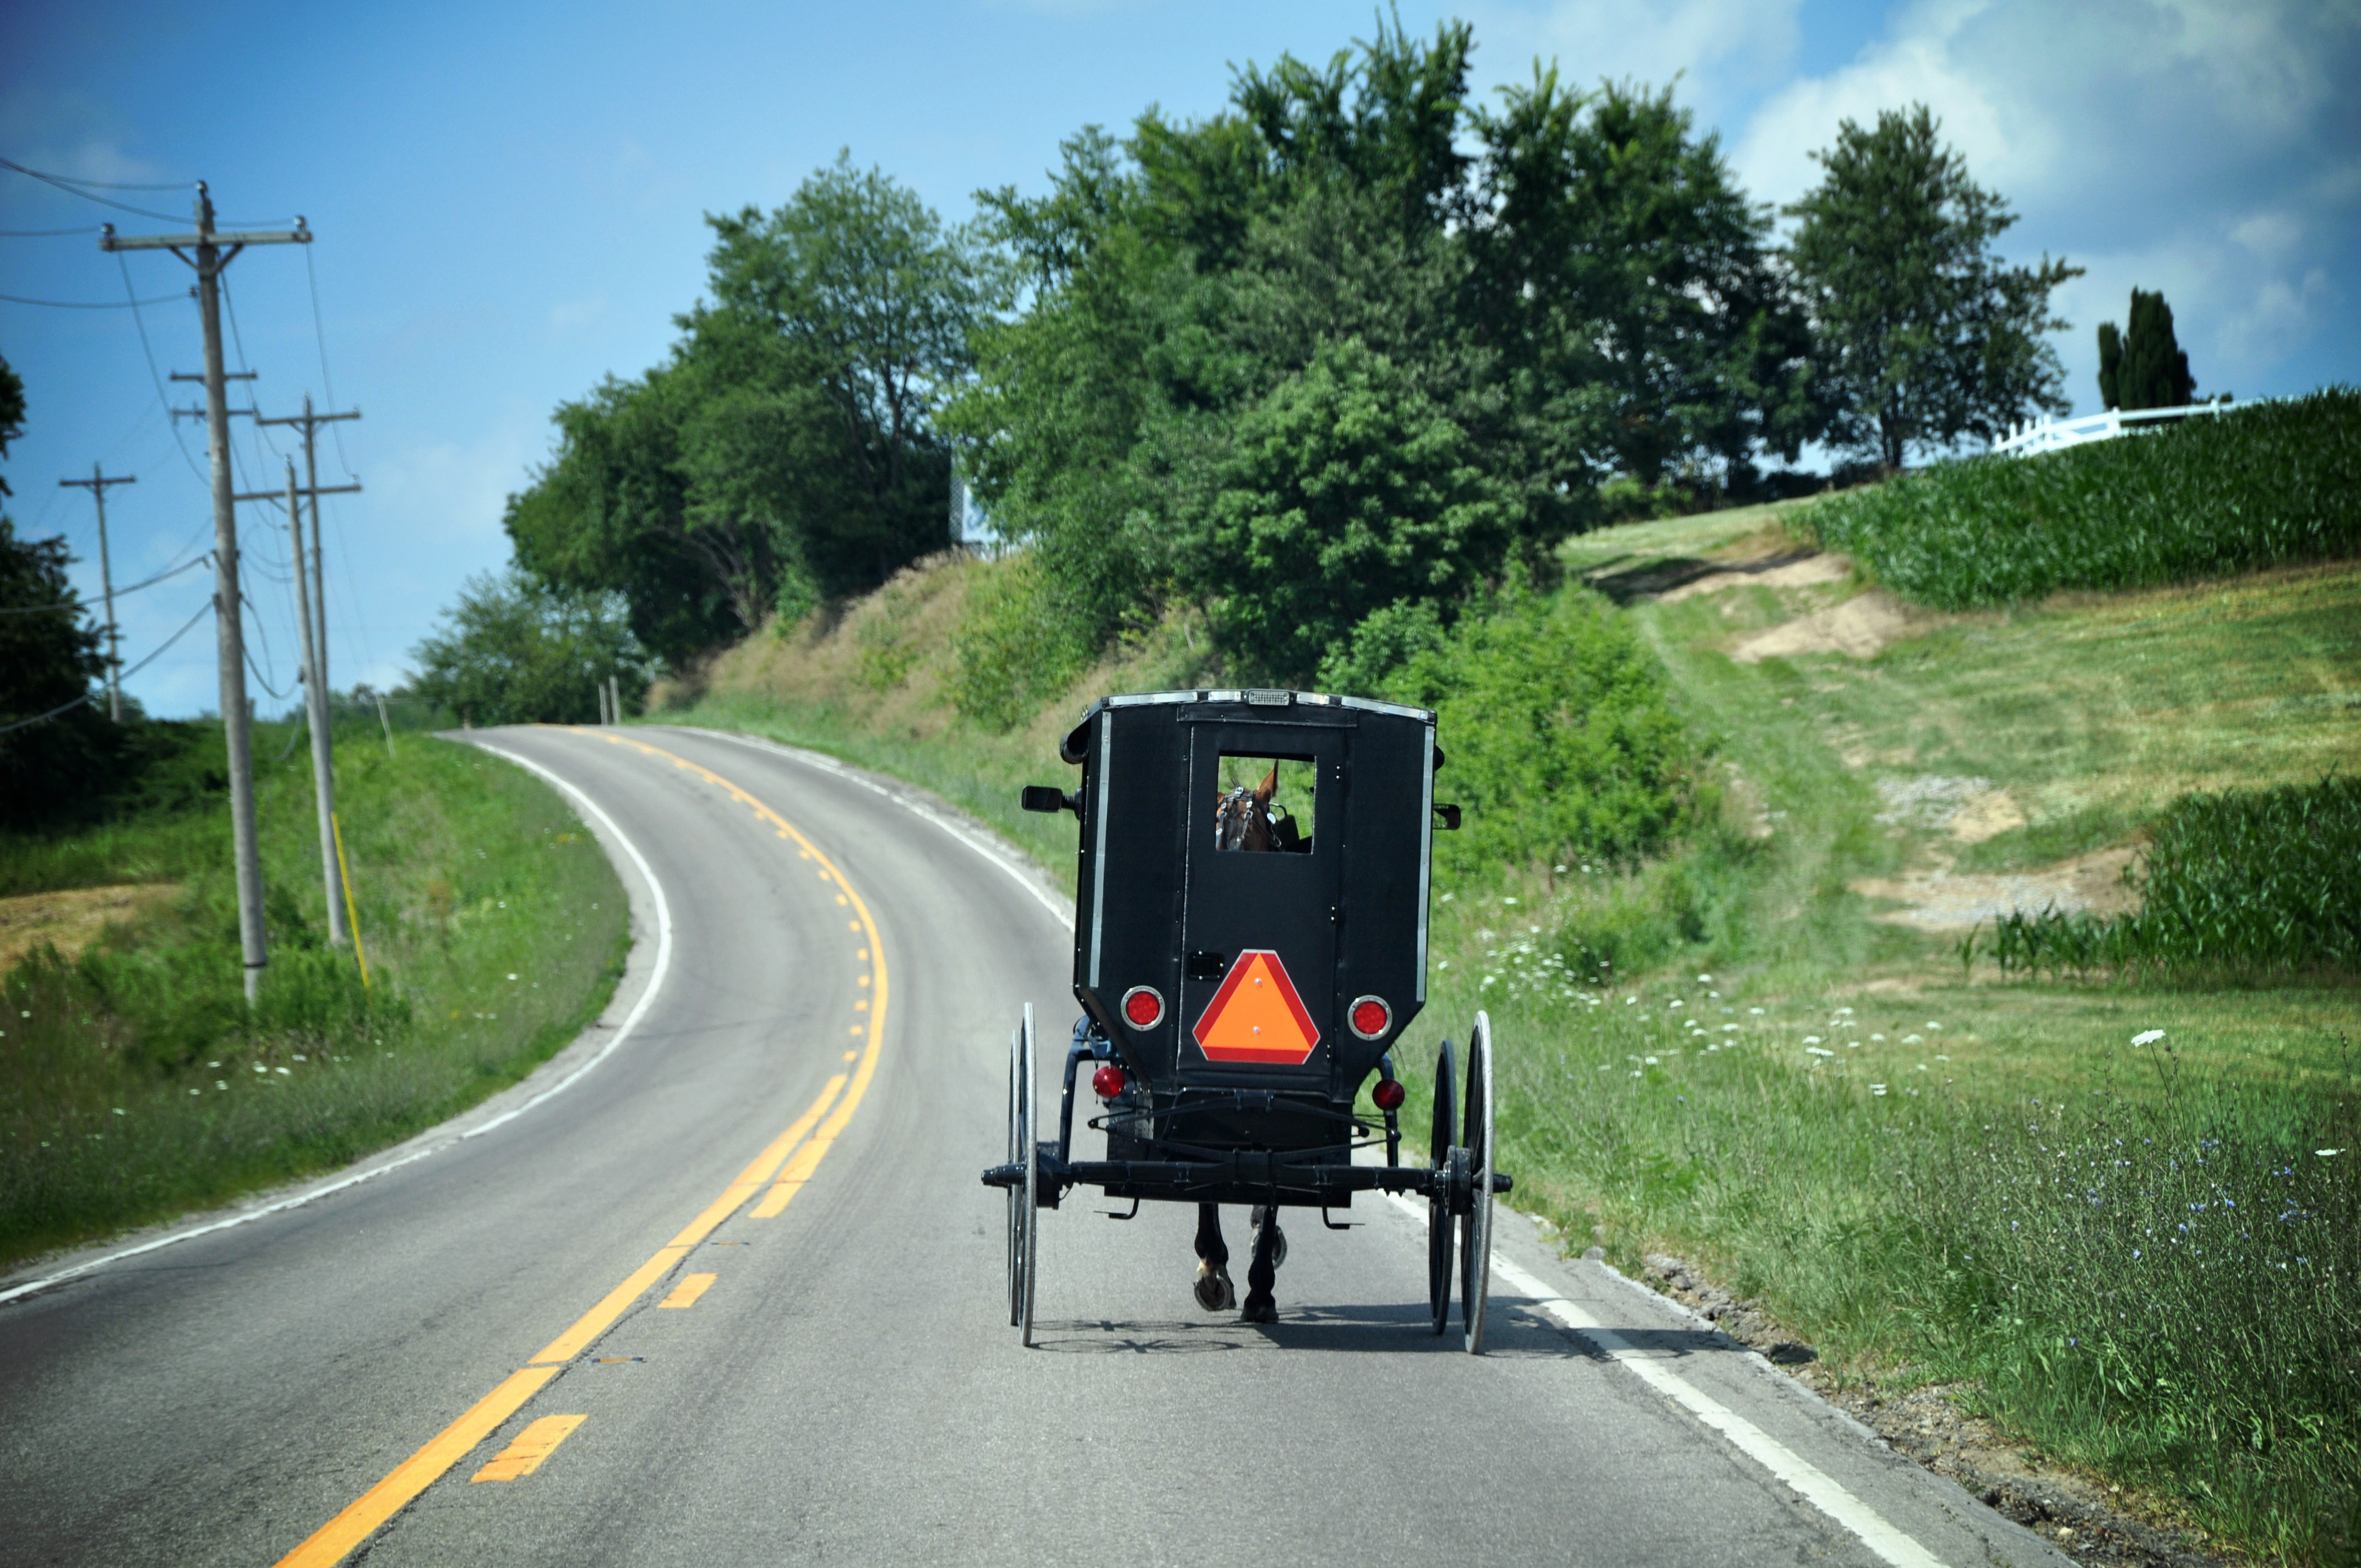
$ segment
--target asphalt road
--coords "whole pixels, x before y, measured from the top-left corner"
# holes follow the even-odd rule
[[[1596,1265],[1559,1262],[1514,1215],[1502,1214],[1486,1356],[1426,1329],[1422,1221],[1366,1199],[1345,1234],[1292,1223],[1277,1326],[1248,1327],[1194,1307],[1190,1211],[1159,1206],[1115,1224],[1084,1194],[1043,1219],[1036,1350],[1006,1325],[1003,1199],[976,1178],[1003,1157],[1006,1036],[1027,1000],[1043,1019],[1043,1097],[1071,1008],[1068,921],[1038,881],[902,792],[757,742],[692,730],[528,729],[475,737],[574,784],[631,891],[639,943],[609,1018],[524,1086],[309,1200],[112,1262],[105,1248],[1,1283],[81,1271],[0,1304],[0,1563],[860,1563],[1291,1564],[2062,1563],[2045,1544],[1886,1450],[1773,1370]]]

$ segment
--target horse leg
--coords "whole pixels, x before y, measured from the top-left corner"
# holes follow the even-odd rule
[[[1275,1206],[1255,1211],[1263,1223],[1256,1227],[1256,1245],[1249,1268],[1249,1289],[1241,1315],[1243,1321],[1270,1324],[1278,1321],[1274,1292],[1277,1266],[1284,1252],[1284,1236],[1277,1222]]]
[[[1193,1290],[1198,1302],[1206,1311],[1218,1312],[1234,1309],[1236,1304],[1235,1290],[1226,1270],[1229,1254],[1220,1230],[1217,1204],[1201,1202],[1194,1248],[1200,1261]]]

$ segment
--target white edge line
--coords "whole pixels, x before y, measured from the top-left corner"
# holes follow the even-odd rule
[[[1639,1348],[1550,1288],[1543,1281],[1494,1250],[1490,1268],[1505,1282],[1531,1299],[1532,1305],[1684,1409],[1808,1502],[1861,1540],[1879,1558],[1896,1568],[1945,1568],[1939,1560],[1832,1478],[1749,1420],[1697,1388],[1659,1358]],[[1388,1194],[1392,1201],[1415,1217],[1425,1218],[1426,1209],[1399,1194]]]
[[[454,1137],[393,1160],[240,1213],[100,1256],[0,1292],[0,1306],[120,1262],[298,1208],[396,1171],[509,1123],[571,1087],[616,1051],[645,1014],[669,970],[673,934],[667,902],[644,857],[607,814],[573,784],[520,755],[476,740],[478,748],[522,766],[560,788],[601,823],[624,850],[647,883],[654,900],[658,928],[657,952],[649,981],[627,1016],[598,1052],[561,1081],[506,1113]]]
[[[1041,885],[1033,869],[1003,846],[955,818],[871,778],[858,769],[828,755],[733,731],[681,726],[699,735],[728,740],[818,769],[871,791],[926,820],[981,855],[1011,876],[1057,918],[1071,927],[1076,912]]]

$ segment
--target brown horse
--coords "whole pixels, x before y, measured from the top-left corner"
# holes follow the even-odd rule
[[[1277,763],[1254,789],[1239,784],[1217,797],[1214,828],[1216,850],[1273,852],[1280,848],[1269,808],[1279,783]],[[1250,1229],[1256,1240],[1249,1272],[1249,1291],[1240,1314],[1246,1322],[1276,1322],[1275,1288],[1276,1267],[1284,1260],[1286,1244],[1273,1208],[1257,1205],[1250,1210]],[[1202,1203],[1194,1249],[1200,1260],[1193,1293],[1200,1305],[1208,1311],[1224,1311],[1239,1306],[1226,1267],[1229,1253],[1221,1233],[1217,1204]]]

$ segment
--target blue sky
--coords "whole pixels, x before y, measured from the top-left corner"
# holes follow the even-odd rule
[[[1326,55],[1373,27],[1368,5],[942,0],[865,5],[10,5],[0,16],[0,157],[89,180],[209,181],[225,219],[310,221],[322,331],[315,335],[306,257],[292,247],[247,250],[229,273],[240,340],[265,414],[292,412],[305,392],[364,411],[326,449],[328,477],[360,475],[367,491],[327,502],[333,681],[390,683],[464,579],[507,558],[500,508],[547,451],[553,405],[657,361],[703,282],[704,213],[776,203],[841,147],[895,175],[955,220],[980,186],[1039,187],[1060,138],[1091,121],[1119,127],[1151,103],[1185,117],[1220,107],[1233,62]],[[2058,296],[2074,329],[2058,340],[2079,410],[2096,407],[2092,333],[2136,284],[2167,291],[2202,390],[2272,395],[2360,377],[2361,0],[1492,0],[1458,6],[1402,5],[1411,29],[1458,14],[1476,25],[1479,88],[1526,76],[1539,56],[1576,79],[1673,80],[1759,200],[1793,200],[1839,120],[1921,99],[2023,220],[2003,244],[2011,256],[2062,255],[2091,270]],[[0,302],[0,350],[27,381],[28,422],[5,467],[20,531],[68,536],[95,594],[95,534],[88,492],[57,488],[97,459],[140,480],[109,493],[116,581],[143,578],[210,539],[207,492],[170,428],[129,310],[60,310]],[[124,273],[86,235],[0,239],[0,293],[56,301],[121,301]],[[288,689],[294,631],[275,511],[243,507],[264,673]],[[108,211],[0,170],[0,231],[116,223],[126,234],[187,226]],[[129,684],[154,713],[182,716],[213,707],[212,637],[199,630]],[[123,602],[125,658],[142,658],[203,604],[205,574],[192,572]],[[177,297],[143,312],[159,371],[199,368],[195,309]],[[286,432],[269,446],[236,422],[243,488],[280,483]],[[128,258],[139,297],[180,295],[181,263],[153,252]],[[119,199],[177,215],[185,192],[143,192]],[[184,422],[179,438],[202,465],[202,429]]]

